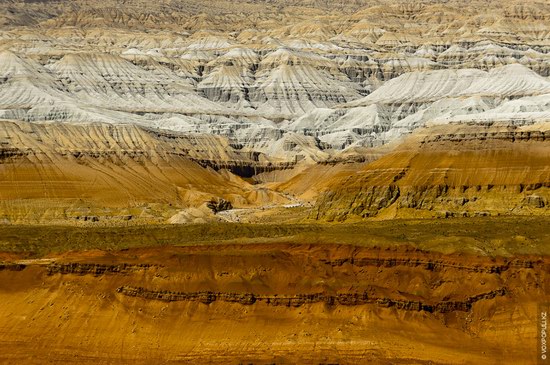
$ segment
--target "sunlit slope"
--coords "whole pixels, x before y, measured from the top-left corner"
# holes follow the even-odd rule
[[[532,128],[461,126],[435,126],[415,134],[392,152],[367,165],[355,173],[335,175],[326,185],[326,190],[319,199],[313,217],[325,219],[346,219],[354,217],[435,217],[513,214],[549,214],[548,204],[550,181],[550,149],[547,139],[548,124]]]
[[[250,185],[241,180],[228,178],[231,174],[223,175],[210,168],[201,166],[197,161],[212,161],[234,163],[236,157],[248,162],[246,158],[232,153],[230,148],[224,149],[223,141],[216,137],[198,136],[173,136],[146,130],[133,126],[115,126],[95,124],[79,126],[61,125],[35,125],[23,123],[1,122],[2,153],[0,192],[0,201],[2,213],[7,220],[14,222],[21,220],[32,222],[38,220],[88,218],[113,215],[157,220],[170,215],[177,208],[199,206],[211,198],[227,198],[238,206],[254,205],[263,201],[277,201],[277,197],[268,192],[258,192]]]

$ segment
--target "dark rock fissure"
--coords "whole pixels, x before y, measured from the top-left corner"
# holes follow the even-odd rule
[[[190,301],[208,304],[217,301],[242,304],[243,305],[251,305],[257,302],[262,302],[272,306],[300,307],[307,304],[324,303],[331,306],[338,305],[351,306],[369,304],[374,304],[384,307],[393,308],[410,311],[421,311],[433,313],[445,313],[457,311],[467,312],[471,310],[473,304],[481,300],[492,299],[499,296],[504,296],[507,292],[506,288],[500,288],[492,291],[471,296],[461,301],[442,301],[430,304],[419,301],[395,299],[384,297],[371,296],[366,291],[361,293],[346,293],[331,295],[322,293],[289,295],[261,295],[250,293],[229,293],[207,291],[195,292],[181,292],[164,290],[160,291],[146,289],[141,287],[123,286],[117,288],[116,292],[129,297],[137,297],[150,300],[157,300],[169,302],[180,301]]]

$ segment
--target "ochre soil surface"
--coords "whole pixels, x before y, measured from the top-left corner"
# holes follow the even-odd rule
[[[550,301],[550,256],[519,254],[509,257],[427,251],[408,245],[380,247],[339,244],[267,243],[140,247],[112,251],[94,250],[57,253],[31,259],[18,253],[0,254],[0,363],[156,364],[160,363],[221,364],[366,364],[532,364],[537,361],[537,305]]]

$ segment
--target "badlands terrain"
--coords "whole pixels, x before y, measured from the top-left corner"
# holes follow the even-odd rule
[[[0,3],[0,173],[0,221],[7,223],[117,224],[259,220],[275,207],[275,216],[307,217],[319,220],[342,220],[378,216],[386,218],[548,213],[548,133],[550,117],[550,5],[545,2],[458,2],[357,1],[353,2],[261,1],[204,2],[186,1],[44,1],[11,0]],[[239,211],[215,218],[204,205],[209,199],[226,199]],[[315,207],[308,213],[300,207]]]
[[[0,357],[1,363],[150,364],[447,364],[537,364],[537,323],[540,305],[550,300],[549,219],[537,217],[521,218],[452,218],[435,224],[430,220],[373,222],[369,224],[309,225],[254,225],[231,223],[189,225],[113,227],[0,226],[0,242],[5,249],[0,258],[0,340],[4,345]]]
[[[0,334],[2,363],[80,363],[427,364],[534,364],[537,360],[537,307],[550,301],[550,63],[550,5],[547,1],[267,0],[202,1],[190,0],[9,0],[0,2]],[[218,203],[229,209],[218,212],[210,208]]]

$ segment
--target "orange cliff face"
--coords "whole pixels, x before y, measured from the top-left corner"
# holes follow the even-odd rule
[[[115,224],[131,220],[152,223],[161,223],[181,209],[189,206],[200,207],[203,211],[199,213],[208,218],[211,214],[202,206],[213,197],[221,197],[233,201],[236,206],[254,206],[266,202],[287,202],[286,198],[270,191],[258,191],[250,184],[229,173],[223,174],[203,165],[204,163],[217,164],[230,169],[248,165],[259,170],[263,167],[245,154],[234,151],[215,136],[190,136],[157,132],[129,125],[121,126],[94,124],[80,126],[64,125],[29,125],[22,123],[3,122],[1,132],[3,141],[1,171],[3,178],[0,182],[0,210],[9,222],[43,223],[88,221],[96,222],[100,219]]]
[[[85,363],[113,363],[177,362],[181,363],[286,362],[391,363],[397,361],[488,364],[496,361],[534,362],[536,341],[536,327],[534,321],[538,301],[548,295],[548,261],[534,256],[490,259],[486,257],[431,253],[412,248],[372,249],[341,245],[298,245],[276,244],[243,246],[148,248],[117,252],[70,253],[50,260],[29,260],[0,266],[2,300],[0,338],[11,349],[0,354],[0,361],[39,363],[46,355],[49,360]]]
[[[492,215],[527,215],[548,214],[550,179],[548,134],[547,123],[536,127],[480,126],[435,126],[414,134],[400,146],[372,163],[366,165],[353,174],[337,174],[327,183],[312,214],[316,218],[341,220],[364,217],[396,218],[415,217],[440,217]]]
[[[0,4],[0,143],[0,221],[7,223],[119,224],[140,223],[186,223],[224,220],[253,222],[315,218],[337,220],[353,217],[421,217],[487,214],[547,214],[544,138],[539,142],[491,134],[535,130],[550,121],[550,76],[548,4],[538,1],[427,1],[417,4],[399,1],[357,1],[342,3],[314,1],[155,1],[30,1],[16,0]],[[435,124],[434,134],[453,138],[398,147],[409,135]],[[224,199],[240,210],[215,216],[203,205],[209,199]],[[466,140],[454,129],[466,127]],[[355,204],[350,197],[363,188]]]
[[[537,317],[540,306],[550,302],[550,128],[550,4],[542,1],[386,0],[321,1],[301,0],[158,0],[0,0],[0,313],[0,363],[189,364],[531,364],[537,362]]]
[[[258,161],[245,151],[233,149],[222,139],[211,136],[194,136],[165,132],[160,133],[133,126],[110,126],[95,124],[81,126],[37,125],[31,128],[25,124],[4,122],[3,162],[0,166],[5,177],[0,183],[2,213],[6,222],[77,223],[123,224],[145,222],[200,222],[217,220],[204,203],[216,197],[228,200],[239,210],[228,218],[254,222],[289,213],[294,219],[341,220],[373,217],[377,219],[498,215],[548,215],[549,153],[547,142],[547,123],[520,127],[505,125],[437,125],[418,131],[400,143],[361,151],[363,162],[357,158],[358,154],[347,155],[343,153],[321,164],[299,165],[276,164]],[[256,171],[257,175],[246,181],[236,174],[247,169]],[[98,142],[87,142],[89,132],[98,135]]]

